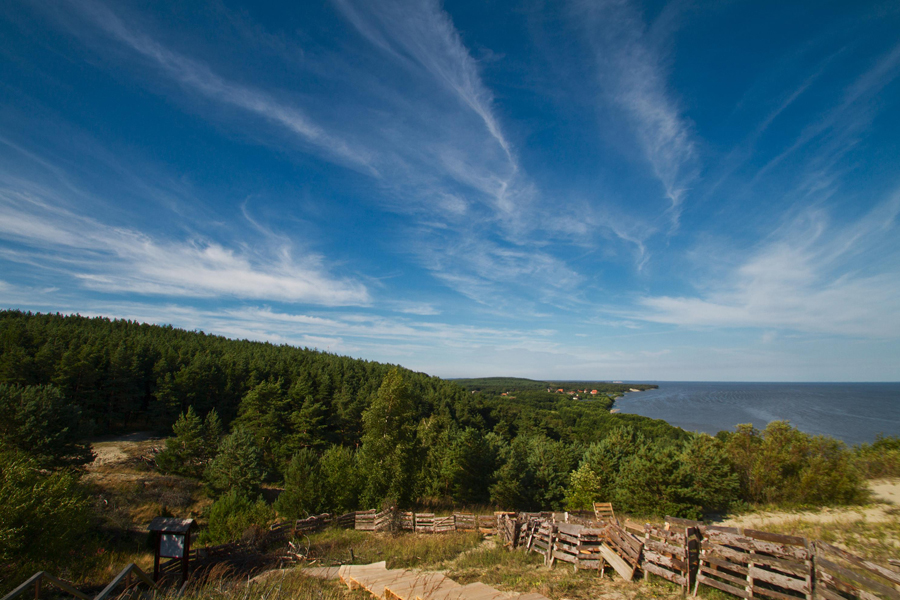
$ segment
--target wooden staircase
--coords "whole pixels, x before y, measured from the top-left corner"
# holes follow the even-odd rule
[[[338,568],[327,567],[304,569],[303,573],[310,576],[329,579],[338,578],[351,589],[365,590],[380,600],[549,600],[541,594],[531,593],[502,592],[488,585],[478,582],[465,585],[461,585],[440,573],[398,569],[387,569],[384,561],[365,565],[345,565]]]

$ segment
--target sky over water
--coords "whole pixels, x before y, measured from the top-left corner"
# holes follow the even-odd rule
[[[404,366],[442,376],[519,375],[539,378],[775,381],[898,381],[900,369],[900,4],[889,2],[804,3],[575,1],[438,3],[336,0],[319,2],[12,2],[0,7],[0,303],[3,307],[128,318],[237,337],[300,345]]]

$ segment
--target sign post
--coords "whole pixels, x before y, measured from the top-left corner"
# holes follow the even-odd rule
[[[194,519],[183,519],[163,517],[157,517],[152,520],[149,526],[149,531],[153,533],[155,538],[154,569],[154,581],[159,581],[160,573],[160,558],[170,558],[181,559],[182,573],[182,583],[188,580],[189,570],[191,531],[195,524]]]

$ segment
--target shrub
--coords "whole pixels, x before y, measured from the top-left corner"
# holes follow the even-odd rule
[[[90,528],[90,502],[73,474],[65,472],[48,472],[40,470],[38,462],[20,452],[2,452],[0,456],[0,579],[8,582],[31,574],[37,570],[54,570],[68,565],[73,560],[71,554],[83,541]]]
[[[254,501],[238,490],[232,490],[222,496],[214,502],[210,509],[208,526],[201,537],[202,541],[215,544],[224,543],[241,539],[244,534],[253,528],[265,529],[275,518],[275,510],[265,502],[261,496]]]
[[[900,477],[900,437],[879,435],[871,445],[863,444],[854,448],[854,460],[862,475],[867,478]]]

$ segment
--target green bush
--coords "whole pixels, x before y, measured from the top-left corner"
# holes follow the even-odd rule
[[[262,530],[266,529],[270,523],[274,521],[275,515],[274,509],[264,501],[261,496],[254,501],[240,491],[232,490],[216,500],[210,508],[208,526],[201,536],[200,541],[215,544],[224,543],[241,539],[244,535],[255,528]]]
[[[863,476],[869,478],[900,477],[900,437],[879,435],[873,444],[863,444],[854,448],[854,461]]]
[[[719,434],[740,478],[741,498],[749,503],[776,504],[792,506],[849,504],[864,501],[867,496],[865,482],[853,456],[842,442],[821,436],[811,436],[799,431],[783,421],[773,421],[761,432],[750,425],[738,425],[736,432]]]
[[[1,452],[0,457],[0,581],[15,583],[39,570],[57,571],[61,568],[71,566],[77,550],[84,542],[90,528],[90,502],[73,474],[65,472],[48,472],[40,469],[37,461],[21,452]]]

